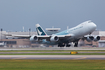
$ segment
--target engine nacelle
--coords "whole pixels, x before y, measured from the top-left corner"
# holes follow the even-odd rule
[[[85,39],[89,42],[90,42],[94,40],[94,37],[93,36],[89,36]]]
[[[34,35],[30,37],[30,41],[38,41],[38,37]]]
[[[60,38],[56,36],[52,36],[50,39],[50,41],[58,41],[59,39]]]
[[[100,36],[95,36],[94,39],[94,41],[99,41],[100,40]]]

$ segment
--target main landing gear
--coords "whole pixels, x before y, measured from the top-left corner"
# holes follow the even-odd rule
[[[65,45],[65,43],[60,43],[59,42],[58,47],[65,47],[63,46],[70,47],[71,45],[69,43]]]
[[[67,46],[65,47],[70,47],[72,45],[70,43],[64,44],[66,43],[60,43],[59,42],[58,47],[62,47]],[[78,47],[78,42],[74,42],[74,47]]]
[[[71,45],[70,44],[66,44],[66,47],[70,47]]]
[[[78,43],[79,39],[75,41],[74,42],[74,47],[78,47]]]
[[[78,47],[78,42],[75,42],[74,47]]]
[[[60,43],[59,42],[58,47],[64,47],[66,45],[64,43]]]

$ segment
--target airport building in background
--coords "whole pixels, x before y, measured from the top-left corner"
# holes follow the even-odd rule
[[[50,35],[60,32],[61,28],[57,28],[51,27],[53,28],[46,28],[46,32],[49,36]]]
[[[9,34],[24,35],[37,35],[37,32],[12,32],[0,31],[0,46],[5,47],[12,47],[17,48],[32,47],[36,47],[43,46],[43,44],[39,44],[34,42],[30,42],[30,40],[28,39],[26,39],[14,37],[5,36],[4,34]],[[91,34],[94,35],[98,35],[102,38],[100,40],[96,42],[92,41],[93,42],[87,42],[86,40],[84,41],[80,40],[79,42],[79,46],[85,46],[100,47],[105,47],[105,31],[95,31]],[[59,28],[46,28],[46,33],[49,35],[54,34],[60,32],[61,29]],[[48,46],[50,45],[46,45],[44,46]]]

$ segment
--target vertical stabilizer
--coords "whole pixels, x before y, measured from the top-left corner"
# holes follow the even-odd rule
[[[48,35],[46,33],[39,24],[36,24],[36,28],[38,36],[39,35]]]

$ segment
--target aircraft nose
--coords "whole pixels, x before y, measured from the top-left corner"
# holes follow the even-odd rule
[[[93,30],[95,30],[97,26],[95,23],[91,22],[90,28]]]
[[[92,26],[95,28],[98,26],[94,23],[92,23]]]

